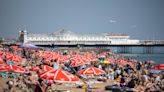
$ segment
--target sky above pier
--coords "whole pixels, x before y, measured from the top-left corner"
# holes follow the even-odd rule
[[[79,33],[124,33],[129,35],[133,38],[138,39],[147,39],[151,40],[158,39],[164,40],[164,0],[0,0],[0,37],[14,38],[18,38],[18,31],[26,29],[28,32],[35,33],[52,33],[60,29],[64,29]]]

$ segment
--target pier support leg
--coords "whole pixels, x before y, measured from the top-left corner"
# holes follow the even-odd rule
[[[143,48],[143,53],[146,54],[153,54],[154,52],[154,47],[150,46],[147,46]]]
[[[120,52],[118,53],[129,54],[127,53],[132,53],[132,47],[125,46],[121,46],[123,47],[120,47],[118,51]]]

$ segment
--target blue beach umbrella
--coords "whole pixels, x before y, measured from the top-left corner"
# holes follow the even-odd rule
[[[148,72],[155,74],[159,74],[161,71],[162,70],[158,70],[152,69]]]

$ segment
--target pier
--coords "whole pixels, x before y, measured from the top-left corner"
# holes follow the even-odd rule
[[[86,49],[110,49],[114,48],[114,50],[113,51],[111,50],[113,52],[119,53],[126,54],[138,53],[139,54],[152,54],[159,53],[163,54],[164,52],[164,40],[154,40],[150,41],[152,40],[146,41],[148,40],[141,40],[143,41],[139,41],[141,42],[137,44],[101,44],[103,43],[95,44],[79,44],[75,42],[71,42],[73,43],[72,45],[70,41],[69,43],[63,42],[57,42],[56,44],[52,43],[54,44],[36,44],[36,45],[45,47],[62,48],[62,47],[65,48],[74,48],[76,47]],[[160,51],[155,49],[159,48],[161,49]],[[137,50],[138,50],[138,52],[133,52]],[[88,42],[83,42],[86,43]]]
[[[155,53],[156,52],[155,48],[158,47],[164,47],[164,40],[143,40],[133,39],[129,37],[131,36],[124,34],[105,33],[90,33],[88,34],[76,33],[63,29],[62,29],[50,34],[41,34],[29,33],[26,31],[20,31],[19,34],[20,34],[19,38],[21,43],[28,44],[33,44],[39,46],[51,47],[56,48],[62,47],[65,48],[70,48],[74,47],[81,48],[86,49],[84,48],[91,49],[95,48],[102,49],[106,49],[117,48],[116,51],[120,53],[133,53],[133,50],[137,48],[141,49],[142,47],[142,53],[149,54]]]

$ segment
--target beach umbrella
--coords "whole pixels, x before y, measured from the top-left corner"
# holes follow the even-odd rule
[[[45,71],[56,70],[54,68],[47,65],[41,65],[41,70]],[[39,69],[38,65],[37,67],[32,68],[29,70],[34,71],[38,71]]]
[[[60,56],[56,53],[48,51],[44,51],[46,52],[39,52],[37,55],[38,57],[45,58],[44,62],[50,62],[52,60],[57,60],[59,57]]]
[[[126,65],[127,63],[127,61],[123,60],[118,60],[117,62],[120,64]]]
[[[61,56],[63,55],[56,55],[54,59],[59,63],[62,63],[69,60],[69,56],[67,55]]]
[[[44,63],[49,62],[53,59],[49,58],[44,58],[46,59],[42,62],[46,62]]]
[[[15,54],[10,54],[6,56],[6,59],[9,61],[17,62],[21,62],[22,60],[23,59],[19,56]]]
[[[14,49],[14,50],[18,49],[18,46],[10,46],[10,48]]]
[[[47,71],[45,72],[44,72],[39,75],[40,77],[41,78],[42,78],[50,80],[54,80],[54,75],[55,77],[54,73]]]
[[[61,69],[56,69],[58,70],[51,70],[41,74],[40,75],[41,78],[53,80],[57,82],[63,82],[61,83],[65,82],[70,83],[76,82],[81,80],[76,76],[65,71]]]
[[[18,46],[11,46],[9,47],[15,50],[20,51],[23,49],[18,47]]]
[[[123,60],[118,60],[117,62],[122,65],[128,65],[132,66],[135,65],[131,62],[130,62]]]
[[[39,67],[33,67],[35,68],[31,68],[28,70],[34,71],[38,71],[39,69]]]
[[[99,59],[97,58],[92,58],[91,61],[99,61]]]
[[[1,66],[0,67],[0,71],[10,71],[22,73],[26,73],[29,72],[25,69],[19,66],[8,64],[7,65]]]
[[[110,64],[114,64],[116,61],[113,59],[111,59],[110,62]]]
[[[162,71],[160,70],[152,69],[148,72],[155,74],[158,74]]]
[[[18,51],[22,51],[24,49],[20,48],[15,49]]]
[[[91,66],[91,67],[86,68],[82,70],[77,73],[79,75],[97,75],[106,74],[104,70]]]
[[[0,56],[3,55],[4,52],[0,50]]]
[[[5,58],[7,53],[2,51],[0,51],[0,58]]]
[[[12,65],[9,64],[11,70],[15,71],[14,72],[27,73],[28,73],[28,70],[27,70],[20,66]]]
[[[2,65],[4,66],[0,66],[0,71],[9,71],[10,70],[10,66],[8,65]]]
[[[154,69],[164,70],[164,64],[158,64],[160,65],[156,65],[155,64]]]
[[[109,62],[111,61],[106,60],[102,63],[107,64],[111,63]]]
[[[2,65],[7,64],[2,60],[4,59],[0,58],[0,65]]]
[[[139,61],[135,59],[131,59],[129,60],[133,63],[137,63]]]
[[[54,68],[47,65],[42,65],[41,67],[43,71],[45,71],[56,70]]]
[[[29,52],[33,53],[37,51],[38,50],[30,49]]]
[[[85,62],[80,60],[81,61],[75,60],[71,62],[70,66],[71,66],[73,67],[82,65],[87,64]]]
[[[111,63],[111,59],[107,58],[105,59],[103,59],[105,60],[100,62],[106,64],[107,64]]]
[[[0,60],[0,65],[2,65],[7,64],[5,62],[1,61]]]

